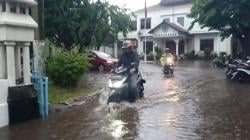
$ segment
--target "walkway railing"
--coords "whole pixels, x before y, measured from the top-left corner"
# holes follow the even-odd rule
[[[34,85],[34,87],[37,92],[38,97],[39,101],[39,103],[40,115],[44,118],[46,118],[48,115],[48,78],[43,76],[40,76],[36,74],[35,74],[31,76],[31,80]]]

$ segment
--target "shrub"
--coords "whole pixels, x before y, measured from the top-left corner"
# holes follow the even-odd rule
[[[212,59],[212,55],[211,54],[213,50],[210,48],[206,48],[204,49],[205,59]]]
[[[151,61],[154,60],[154,54],[151,50],[147,56],[147,60]]]
[[[48,75],[56,85],[63,86],[67,86],[67,87],[71,86],[76,86],[77,83],[81,78],[84,74],[86,72],[87,72],[90,66],[90,63],[89,65],[87,54],[80,53],[76,50],[73,50],[69,51],[60,49],[56,49],[51,57],[47,59],[46,71]]]
[[[225,59],[225,58],[227,55],[227,53],[225,52],[220,52],[219,55],[219,59],[221,60]]]
[[[185,58],[187,59],[191,59],[191,60],[196,58],[195,53],[195,51],[193,50],[189,53],[184,54]]]

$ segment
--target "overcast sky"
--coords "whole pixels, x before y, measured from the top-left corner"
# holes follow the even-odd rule
[[[106,0],[110,2],[109,3],[120,6],[121,7],[125,7],[131,9],[133,11],[138,10],[144,8],[145,2],[145,0]],[[150,6],[157,4],[162,0],[147,0],[147,7]]]

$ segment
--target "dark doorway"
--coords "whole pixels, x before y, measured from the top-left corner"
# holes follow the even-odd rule
[[[153,41],[147,41],[146,48],[147,46],[146,51],[147,55],[151,52],[153,52]],[[143,51],[145,54],[145,40],[143,43]]]
[[[166,44],[166,48],[169,48],[172,54],[176,54],[176,43],[173,41],[167,41]]]
[[[185,43],[182,39],[179,43],[179,54],[184,54],[185,52]]]

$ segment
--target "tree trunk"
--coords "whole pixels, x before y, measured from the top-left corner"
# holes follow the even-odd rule
[[[243,57],[250,56],[250,34],[247,35],[243,38],[240,39],[242,49],[242,53],[241,57]]]

